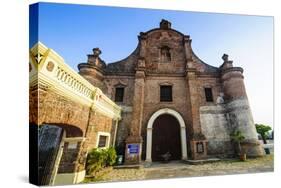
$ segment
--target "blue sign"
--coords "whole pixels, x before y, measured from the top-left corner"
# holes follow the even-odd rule
[[[137,144],[128,144],[129,155],[130,154],[138,154],[139,152],[139,145]]]

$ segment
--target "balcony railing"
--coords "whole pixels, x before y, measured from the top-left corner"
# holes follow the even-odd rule
[[[96,87],[91,84],[64,62],[63,58],[56,53],[56,52],[39,42],[30,50],[30,60],[29,64],[30,78],[30,87],[34,86],[39,87],[43,86],[60,94],[70,99],[88,106],[109,116],[116,119],[120,119],[121,108],[108,98],[100,89]]]

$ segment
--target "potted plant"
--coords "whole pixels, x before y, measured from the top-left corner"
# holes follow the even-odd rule
[[[246,161],[246,154],[243,150],[242,152],[241,146],[241,143],[245,138],[241,132],[242,131],[236,130],[231,134],[230,135],[231,139],[237,144],[238,148],[238,154],[241,161]]]

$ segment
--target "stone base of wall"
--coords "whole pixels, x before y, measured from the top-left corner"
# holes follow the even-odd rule
[[[228,157],[232,157],[234,154],[234,150],[233,145],[231,141],[221,140],[208,140],[207,148],[207,152],[208,156],[221,157],[221,158]]]
[[[227,117],[225,107],[225,105],[217,105],[215,106],[204,106],[200,107],[200,120],[201,124],[202,132],[206,137],[208,141],[207,148],[207,153],[209,156],[218,157],[225,157],[232,156],[234,153],[233,148],[229,134],[230,134]]]
[[[208,155],[220,157],[226,157],[235,155],[235,148],[231,141],[230,134],[235,130],[240,130],[243,134],[245,138],[242,150],[246,152],[247,156],[251,157],[255,157],[264,155],[264,151],[257,138],[257,133],[255,128],[248,101],[246,97],[242,97],[228,103],[212,106],[200,106],[200,120],[201,124],[202,132],[206,137],[208,141]]]
[[[242,151],[244,151],[247,155],[249,157],[260,157],[266,154],[265,153],[265,152],[262,145],[259,141],[246,141],[242,143],[241,142]]]
[[[61,185],[72,184],[76,184],[82,182],[84,180],[85,174],[86,173],[84,169],[83,171],[71,173],[58,173],[55,178],[54,185]]]

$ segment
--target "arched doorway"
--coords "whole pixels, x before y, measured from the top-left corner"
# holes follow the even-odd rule
[[[163,161],[164,159],[163,155],[168,154],[168,152],[170,156],[170,160],[180,160],[181,158],[181,150],[180,131],[180,127],[179,123],[175,117],[171,115],[167,114],[164,114],[157,117],[153,124],[152,139],[152,161]]]
[[[179,125],[180,133],[180,144],[181,150],[180,148],[181,154],[181,158],[182,160],[186,160],[187,158],[187,153],[186,134],[186,127],[183,119],[181,115],[176,111],[168,108],[164,108],[157,111],[151,116],[148,122],[147,128],[146,145],[146,162],[151,162],[152,160],[152,149],[153,133],[155,130],[156,132],[158,128],[154,128],[154,123],[156,119],[160,116],[165,114],[168,115],[173,116],[177,121]],[[175,120],[170,120],[173,121]],[[161,125],[159,128],[160,129]]]

